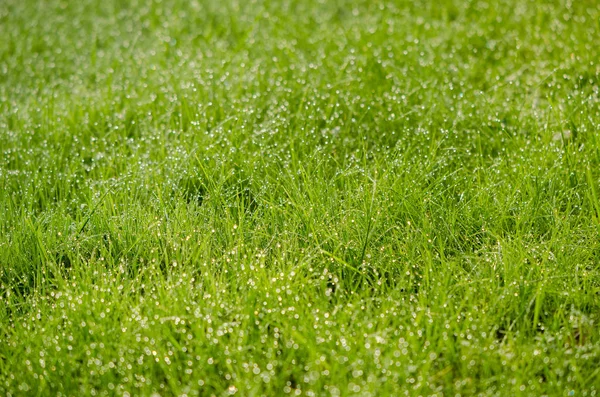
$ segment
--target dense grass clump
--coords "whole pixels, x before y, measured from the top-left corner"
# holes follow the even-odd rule
[[[551,395],[595,396],[600,388],[600,2],[588,0],[414,1],[331,0],[236,1],[2,0],[0,4],[0,395],[246,396]]]

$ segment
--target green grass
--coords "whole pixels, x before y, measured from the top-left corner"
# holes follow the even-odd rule
[[[594,396],[600,389],[600,5],[594,0],[411,1],[331,0],[236,1],[2,0],[0,8],[0,395],[241,396],[557,395]]]

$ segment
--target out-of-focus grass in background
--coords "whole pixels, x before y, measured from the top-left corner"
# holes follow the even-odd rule
[[[600,96],[600,3],[593,1],[340,1],[63,1],[3,0],[0,4],[0,395],[307,395],[596,395],[600,386]]]

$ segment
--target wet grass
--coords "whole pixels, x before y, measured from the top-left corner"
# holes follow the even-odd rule
[[[166,396],[279,395],[453,395],[596,395],[600,386],[600,91],[600,4],[594,1],[444,1],[440,2],[304,1],[26,1],[4,0],[0,10],[0,395],[159,395]]]

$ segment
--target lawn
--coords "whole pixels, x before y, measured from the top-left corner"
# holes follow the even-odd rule
[[[600,392],[600,4],[596,0],[404,1],[344,0],[81,0],[1,0],[0,5],[0,395],[13,396],[419,396],[593,396]]]

